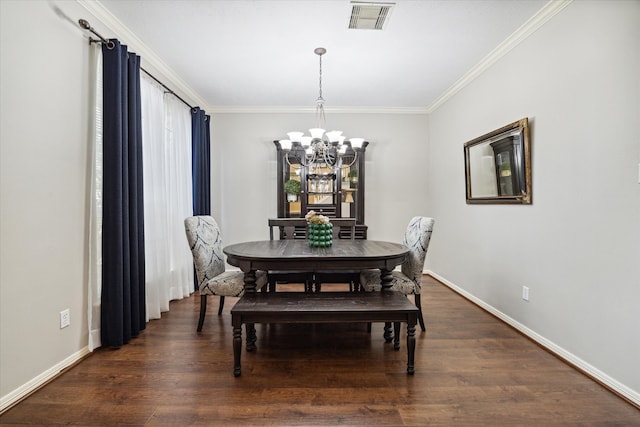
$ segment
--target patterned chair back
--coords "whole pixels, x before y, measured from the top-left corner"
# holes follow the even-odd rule
[[[222,241],[220,233],[220,228],[212,216],[193,216],[185,219],[184,222],[187,239],[192,253],[200,290],[205,283],[209,280],[225,271],[225,263],[222,248]]]
[[[409,248],[409,253],[407,258],[401,266],[402,273],[416,283],[416,293],[420,293],[422,274],[427,251],[435,220],[432,218],[416,216],[412,218],[408,225],[404,235],[403,244]]]

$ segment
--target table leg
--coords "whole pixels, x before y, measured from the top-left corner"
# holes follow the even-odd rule
[[[392,341],[393,339],[393,335],[391,327],[391,322],[385,322],[383,337],[385,341],[385,343],[388,343]]]
[[[241,376],[241,361],[242,339],[242,330],[241,325],[235,326],[234,324],[233,331],[233,341],[234,363],[234,371],[233,373],[235,377]]]
[[[414,363],[415,357],[415,345],[416,347],[415,338],[415,330],[416,322],[414,318],[413,322],[409,321],[407,325],[407,355],[408,359],[407,368],[407,374],[413,375],[415,371]]]
[[[257,290],[256,287],[256,270],[250,270],[244,273],[244,290],[245,294],[255,294]],[[246,340],[246,345],[247,351],[254,351],[256,348],[255,341],[256,343],[256,333],[254,324],[246,323],[246,331],[247,335]]]
[[[384,290],[388,290],[391,288],[392,284],[393,276],[391,270],[383,269],[381,269],[381,287],[384,292]]]
[[[250,270],[244,273],[244,289],[245,293],[255,293],[256,291],[256,271],[254,270]]]

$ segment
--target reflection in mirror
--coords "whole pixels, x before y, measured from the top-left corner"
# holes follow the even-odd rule
[[[530,149],[528,119],[524,118],[473,140],[464,143],[465,159],[466,191],[467,203],[508,203],[531,204],[531,180]]]

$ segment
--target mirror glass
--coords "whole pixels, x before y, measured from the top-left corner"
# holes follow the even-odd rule
[[[531,204],[531,169],[528,119],[525,118],[469,141],[464,144],[466,185],[466,203],[500,203]]]

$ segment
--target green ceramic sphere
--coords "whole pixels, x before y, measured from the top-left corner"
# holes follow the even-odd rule
[[[309,246],[314,247],[328,247],[332,245],[332,232],[333,224],[329,223],[325,224],[318,224],[308,223],[308,242]]]

